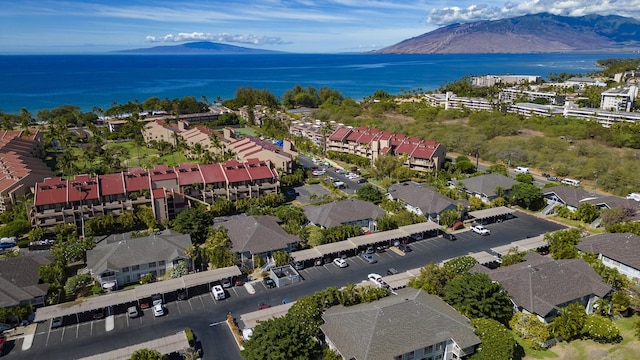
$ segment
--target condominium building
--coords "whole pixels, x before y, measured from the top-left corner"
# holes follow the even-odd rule
[[[504,103],[513,103],[519,100],[523,100],[532,101],[538,99],[542,99],[547,100],[548,104],[557,105],[563,105],[567,96],[559,95],[554,92],[543,92],[531,90],[526,90],[515,87],[512,88],[504,89],[500,92],[499,96],[499,100]]]
[[[28,131],[20,130],[0,131],[0,213],[9,210],[21,196],[31,193],[32,189],[39,180],[45,177],[53,176],[54,174],[44,162],[36,156],[40,155],[42,134],[36,129],[31,129]]]
[[[630,112],[633,108],[635,100],[638,94],[638,87],[634,86],[626,86],[622,87],[618,87],[610,89],[601,93],[601,109],[612,111]]]
[[[476,76],[472,77],[472,86],[477,87],[488,87],[493,86],[497,84],[512,85],[520,84],[539,83],[543,82],[541,76],[519,75],[486,75],[484,76]]]
[[[161,141],[165,141],[175,146],[179,135],[188,128],[188,123],[184,121],[178,121],[177,124],[170,124],[164,120],[158,119],[145,125],[143,132],[144,141],[148,144],[152,141],[160,142]]]
[[[395,134],[378,130],[374,128],[362,127],[357,128],[339,127],[328,137],[326,150],[352,154],[371,159],[372,165],[381,154],[387,154],[397,156],[406,156],[405,165],[414,170],[421,171],[432,171],[441,169],[445,161],[446,151],[443,145],[431,140],[425,140],[415,137],[408,137],[403,134]]]
[[[153,169],[131,168],[123,172],[96,176],[79,175],[68,181],[58,177],[47,178],[35,185],[35,202],[28,207],[29,220],[33,226],[51,228],[58,224],[75,224],[80,227],[83,221],[96,216],[111,214],[115,217],[143,205],[151,207],[158,220],[173,218],[179,211],[196,203],[212,203],[219,198],[235,201],[242,198],[254,198],[264,194],[279,192],[278,174],[271,162],[250,159],[243,162],[232,160],[222,164],[193,165],[185,162],[176,167],[169,167],[165,165],[156,165]]]

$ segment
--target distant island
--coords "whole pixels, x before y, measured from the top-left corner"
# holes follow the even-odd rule
[[[374,53],[389,54],[431,54],[498,53],[537,53],[570,52],[636,52],[640,50],[640,21],[630,17],[590,15],[579,17],[558,16],[546,13],[490,21],[488,20],[469,23],[449,25],[379,50]]]
[[[223,54],[227,55],[232,54],[282,54],[283,52],[243,47],[204,41],[202,42],[193,42],[177,45],[159,46],[148,48],[142,48],[114,51],[114,53],[143,54]]]

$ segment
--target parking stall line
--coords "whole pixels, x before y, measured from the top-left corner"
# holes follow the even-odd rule
[[[76,324],[76,340],[79,336],[79,332],[80,324]]]

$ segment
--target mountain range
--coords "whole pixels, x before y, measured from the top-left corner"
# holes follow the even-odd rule
[[[142,54],[226,54],[276,54],[282,52],[261,49],[257,49],[237,46],[205,41],[200,42],[193,42],[177,45],[159,46],[148,48],[142,48],[114,51],[117,53]]]
[[[640,50],[640,23],[637,19],[611,15],[607,16],[589,15],[578,17],[557,16],[545,13],[495,20],[489,20],[460,24],[452,24],[379,50],[374,52],[385,54],[425,54],[440,53],[444,54],[461,53],[535,53],[558,52],[595,52],[634,51]]]

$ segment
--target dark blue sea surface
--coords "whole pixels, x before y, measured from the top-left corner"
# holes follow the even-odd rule
[[[141,102],[153,96],[170,99],[193,95],[200,101],[204,95],[210,100],[233,98],[236,89],[243,86],[269,90],[278,97],[296,85],[333,88],[358,101],[378,90],[384,90],[392,94],[416,90],[436,90],[445,83],[455,81],[466,75],[506,74],[537,75],[545,77],[551,73],[561,72],[587,74],[598,69],[595,64],[597,60],[608,58],[636,58],[639,54],[521,54],[405,55],[355,54],[281,54],[259,55],[106,55],[22,55],[0,56],[0,110],[6,113],[18,113],[23,107],[35,114],[38,110],[51,109],[64,104],[79,105],[83,111],[91,111],[94,106],[106,109],[114,104],[137,100]]]

